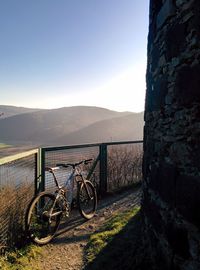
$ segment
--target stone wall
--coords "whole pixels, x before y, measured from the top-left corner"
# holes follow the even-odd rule
[[[143,169],[144,173],[143,194],[143,205],[146,228],[151,240],[151,249],[154,253],[154,257],[159,269],[200,269],[200,0],[150,0],[150,18],[148,46],[147,86],[145,116],[144,141],[144,158]]]

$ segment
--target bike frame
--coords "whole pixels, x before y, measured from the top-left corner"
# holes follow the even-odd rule
[[[66,183],[62,186],[60,186],[56,177],[55,172],[56,170],[60,170],[60,167],[46,167],[45,170],[52,174],[55,184],[57,188],[56,193],[57,193],[56,198],[56,202],[60,195],[60,191],[64,190],[68,185],[71,180],[73,183],[72,182],[73,187],[71,192],[73,192],[74,187],[74,180],[76,180],[76,183],[83,183],[85,186],[88,197],[91,199],[91,196],[88,190],[87,184],[86,186],[85,184],[85,180],[81,172],[79,165],[75,166],[70,166],[72,167],[72,171],[71,173],[65,182]],[[76,179],[80,177],[81,180],[78,180]],[[64,197],[66,200],[66,193]],[[69,192],[69,190],[64,191],[67,192]]]

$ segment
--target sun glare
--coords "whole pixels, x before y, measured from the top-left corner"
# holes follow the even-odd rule
[[[83,87],[83,89],[75,89],[68,93],[60,95],[54,96],[55,97],[48,96],[43,100],[41,100],[41,105],[44,108],[57,108],[69,106],[75,106],[79,105],[90,106],[95,106],[107,108],[118,111],[126,111],[139,112],[144,110],[144,106],[145,92],[146,88],[145,81],[146,63],[144,61],[118,74],[109,80],[101,84],[94,88],[90,89]],[[40,108],[40,102],[36,106]],[[66,86],[64,86],[67,90],[67,84]],[[34,103],[32,106],[36,105]],[[64,89],[61,91],[64,92]]]

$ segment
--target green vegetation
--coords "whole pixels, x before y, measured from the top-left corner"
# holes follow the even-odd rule
[[[6,255],[1,257],[0,258],[0,269],[7,270],[40,270],[42,269],[38,266],[34,264],[34,260],[37,256],[41,254],[41,247],[30,245],[24,248],[10,252],[6,253]]]
[[[141,208],[137,206],[132,209],[122,213],[116,215],[107,222],[99,232],[95,233],[91,236],[87,246],[86,255],[86,259],[88,263],[91,263],[99,254],[114,238],[128,223],[138,212]]]
[[[149,249],[150,247],[145,235],[143,220],[141,210],[140,212],[138,207],[131,210],[116,216],[107,223],[102,230],[92,236],[89,243],[85,250],[87,258],[86,264],[84,270],[97,270],[101,269],[106,270],[120,270],[124,269],[129,270],[143,270],[152,269],[152,262],[149,256]]]
[[[2,148],[6,148],[12,146],[4,143],[0,143],[0,150]]]

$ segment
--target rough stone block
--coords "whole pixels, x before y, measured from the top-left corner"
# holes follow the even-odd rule
[[[152,65],[151,70],[153,73],[158,66],[158,63],[160,59],[160,50],[158,45],[154,45],[152,52],[153,56],[152,61]]]
[[[188,235],[188,231],[184,228],[178,227],[174,224],[172,223],[170,223],[165,226],[166,231],[166,237],[171,247],[175,254],[185,259],[187,259],[190,257],[189,246]]]
[[[178,102],[182,105],[188,105],[192,103],[192,102],[196,102],[200,103],[200,93],[199,89],[200,83],[200,62],[199,64],[192,67],[188,66],[185,66],[178,71],[177,79],[175,87],[175,91],[177,98]]]
[[[159,194],[163,201],[167,202],[171,207],[174,207],[175,203],[175,183],[177,175],[177,171],[176,168],[171,165],[169,165],[165,163],[159,165],[159,167],[154,165],[152,166],[151,170],[149,187],[154,190]]]
[[[148,193],[145,192],[144,194],[143,203],[143,209],[147,218],[153,227],[156,231],[157,232],[162,233],[163,229],[163,224],[162,217],[160,213],[160,208],[157,206]]]
[[[146,103],[146,107],[148,111],[156,111],[161,109],[165,104],[165,98],[167,94],[168,89],[168,85],[167,76],[163,76],[159,78],[154,82],[153,82],[151,77],[151,81],[148,82],[152,85],[152,87],[151,91],[149,90],[148,89]]]
[[[189,2],[187,1],[189,0],[176,0],[176,4],[177,6],[181,6]]]
[[[166,44],[166,57],[169,62],[172,58],[174,58],[178,57],[179,53],[184,49],[187,44],[185,44],[186,42],[186,26],[185,24],[181,24],[177,23],[169,27],[169,28],[166,33],[166,40],[165,38]]]
[[[157,21],[157,28],[161,28],[165,22],[169,17],[173,16],[175,12],[175,8],[173,4],[172,0],[166,0],[159,13],[158,12]]]
[[[184,216],[185,219],[199,227],[200,227],[200,177],[195,176],[191,176],[181,175],[177,178],[176,187],[176,207],[179,213]]]
[[[193,12],[194,14],[193,18],[189,20],[188,28],[194,32],[195,32],[198,37],[198,41],[199,40],[200,34],[200,5],[199,0],[193,1],[191,1],[191,8],[196,12]]]

